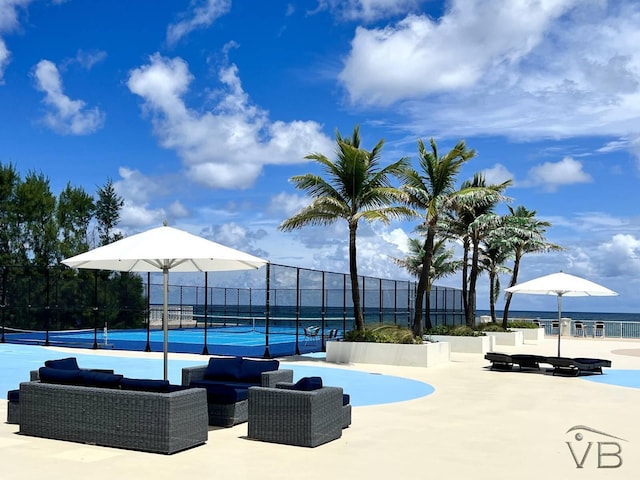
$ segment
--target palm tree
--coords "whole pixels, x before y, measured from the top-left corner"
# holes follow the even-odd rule
[[[407,169],[402,176],[404,184],[402,188],[408,194],[408,204],[419,209],[424,210],[425,216],[422,226],[426,232],[423,248],[424,254],[415,299],[415,308],[412,329],[415,336],[422,336],[422,300],[428,287],[438,223],[441,216],[449,207],[452,198],[463,193],[455,189],[457,176],[463,164],[475,156],[476,151],[467,149],[464,140],[459,141],[452,150],[442,156],[439,155],[435,140],[430,138],[430,150],[428,150],[421,139],[418,142],[419,164],[421,168],[420,174],[413,169]]]
[[[482,240],[480,262],[483,270],[488,273],[489,281],[489,297],[491,321],[496,323],[495,305],[501,289],[500,282],[500,273],[511,273],[510,269],[503,264],[511,257],[513,253],[511,249],[506,245],[504,240],[500,234],[500,229],[495,229],[487,237]]]
[[[453,248],[447,248],[446,239],[442,238],[435,241],[432,259],[431,272],[428,278],[427,288],[425,292],[425,304],[427,313],[426,320],[426,330],[432,329],[432,325],[429,313],[430,309],[430,294],[434,281],[452,274],[459,270],[462,262],[453,259],[454,253]],[[423,243],[421,240],[414,238],[409,238],[409,252],[407,256],[401,259],[393,258],[395,263],[405,269],[413,276],[419,277],[422,269],[422,264],[424,256]]]
[[[523,206],[519,206],[515,209],[509,206],[509,215],[505,216],[504,233],[503,238],[509,242],[509,248],[513,251],[514,263],[512,269],[512,274],[509,287],[514,286],[517,282],[520,263],[523,256],[528,253],[538,253],[564,250],[561,246],[548,242],[544,236],[547,228],[551,226],[549,222],[541,221],[536,218],[536,211],[527,209]],[[507,292],[505,296],[505,304],[503,312],[503,326],[506,330],[508,323],[508,314],[511,300],[513,293]]]
[[[473,189],[477,194],[473,196],[459,197],[456,201],[455,209],[463,212],[462,216],[471,222],[467,226],[468,245],[471,255],[467,288],[466,311],[466,321],[468,326],[473,326],[475,322],[476,304],[476,291],[477,281],[480,271],[480,242],[496,228],[500,225],[500,217],[493,212],[499,201],[506,200],[502,193],[513,181],[508,180],[500,184],[487,185],[483,174],[475,174],[472,181],[463,183],[462,188],[467,189]],[[463,283],[466,283],[466,278],[463,278]]]
[[[356,237],[359,220],[363,219],[368,222],[378,221],[389,223],[391,219],[410,217],[415,213],[404,204],[395,204],[404,200],[403,192],[392,186],[391,179],[400,175],[408,166],[408,160],[404,158],[380,169],[380,155],[385,140],[380,140],[370,152],[360,147],[359,127],[356,126],[350,138],[344,138],[336,131],[337,157],[335,163],[319,152],[310,154],[304,158],[313,160],[320,164],[326,175],[325,179],[319,175],[309,174],[295,176],[290,179],[297,189],[306,191],[313,199],[310,204],[282,223],[279,228],[284,231],[290,231],[307,225],[324,226],[335,223],[339,218],[347,221],[349,233],[349,265],[355,325],[357,330],[364,330],[364,320],[361,306],[357,265]]]

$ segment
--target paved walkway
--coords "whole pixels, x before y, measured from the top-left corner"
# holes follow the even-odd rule
[[[612,359],[613,367],[602,376],[570,378],[541,373],[489,371],[482,355],[454,354],[449,364],[428,368],[365,365],[331,366],[335,368],[403,377],[432,385],[435,393],[405,401],[356,407],[353,411],[353,424],[338,441],[311,449],[246,440],[247,426],[243,424],[229,429],[210,428],[208,444],[171,456],[167,456],[20,436],[16,425],[0,424],[0,478],[6,480],[30,478],[110,480],[114,479],[168,479],[208,477],[218,479],[386,479],[537,479],[636,479],[640,473],[640,383],[631,382],[626,386],[607,384],[600,380],[616,375],[626,378],[636,377],[640,367],[640,342],[563,338],[563,355],[574,357],[595,357]],[[499,348],[504,352],[555,355],[557,343],[550,338],[536,344]],[[297,358],[290,363],[318,368],[322,366],[322,360]],[[0,402],[0,416],[6,419],[6,402]],[[181,355],[184,360],[202,360],[201,356]],[[102,352],[103,355],[120,355],[124,352]]]

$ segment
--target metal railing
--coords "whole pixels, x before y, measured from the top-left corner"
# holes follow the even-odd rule
[[[569,320],[569,335],[574,337],[597,338],[613,338],[640,339],[640,322],[628,321],[616,321],[610,320],[604,321],[572,319]],[[558,319],[536,319],[529,321],[538,322],[545,328],[545,335],[558,335]]]

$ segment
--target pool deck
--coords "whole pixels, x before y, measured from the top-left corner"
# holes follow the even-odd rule
[[[397,479],[554,479],[632,479],[640,475],[640,383],[630,383],[626,386],[602,383],[607,378],[636,378],[640,373],[640,341],[562,338],[562,355],[572,357],[593,357],[610,359],[614,365],[600,377],[564,377],[543,373],[490,371],[482,354],[452,354],[450,363],[428,368],[375,365],[333,365],[316,358],[281,359],[285,369],[287,363],[361,371],[403,377],[427,383],[436,388],[433,394],[406,401],[354,407],[351,427],[343,431],[342,438],[313,449],[247,440],[247,423],[229,429],[210,427],[208,442],[203,446],[168,456],[21,436],[16,425],[0,423],[0,478],[6,480],[30,478],[111,480],[115,479],[168,479],[208,477],[218,479]],[[556,338],[548,337],[541,342],[495,349],[507,353],[525,353],[554,356],[557,348]],[[160,354],[97,351],[99,355],[129,355],[134,358]],[[201,355],[171,354],[171,358],[203,361]],[[6,420],[6,401],[0,401],[0,417]],[[52,357],[67,354],[69,349],[52,349]],[[573,426],[581,429],[568,432]]]

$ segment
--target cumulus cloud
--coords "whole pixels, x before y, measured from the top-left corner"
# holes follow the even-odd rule
[[[92,133],[102,127],[104,120],[104,114],[97,108],[86,108],[86,103],[81,100],[73,100],[64,93],[62,81],[59,70],[53,62],[46,60],[42,60],[36,66],[33,73],[37,89],[45,93],[43,101],[48,110],[43,120],[46,125],[58,133],[74,135],[84,135]]]
[[[150,59],[149,63],[131,71],[127,84],[131,92],[142,97],[144,111],[151,117],[156,135],[164,148],[175,150],[182,159],[188,176],[192,181],[211,188],[245,189],[252,186],[260,175],[265,164],[278,165],[301,163],[308,151],[327,151],[333,148],[331,140],[321,132],[321,125],[313,121],[296,120],[291,122],[271,121],[266,111],[251,103],[248,94],[243,90],[236,65],[223,66],[218,73],[221,86],[215,99],[216,105],[208,111],[192,109],[185,104],[183,97],[186,93],[193,78],[185,61],[180,58],[170,59],[155,53]]]
[[[488,169],[483,170],[482,172],[484,175],[487,184],[501,184],[509,180],[515,180],[514,174],[507,169],[504,165],[497,163],[492,167]]]
[[[541,186],[548,191],[554,191],[561,186],[579,183],[588,183],[593,181],[592,177],[582,169],[582,163],[570,157],[566,157],[558,162],[546,162],[529,170],[527,179],[522,186],[526,186],[530,185],[537,186]]]
[[[176,23],[170,25],[167,29],[167,42],[171,45],[175,44],[183,37],[187,35],[194,30],[210,26],[216,19],[228,13],[231,7],[231,0],[196,0],[191,2],[190,9],[182,14],[183,19]]]
[[[395,105],[393,109],[407,119],[407,127],[418,133],[427,125],[439,135],[467,137],[480,134],[503,135],[518,139],[557,138],[579,135],[638,135],[637,121],[640,116],[640,51],[635,47],[640,41],[640,4],[631,1],[609,2],[567,0],[515,1],[506,3],[500,0],[452,0],[441,17],[436,19],[423,15],[409,15],[402,20],[384,27],[357,28],[339,78],[351,102],[366,106]]]
[[[2,36],[16,30],[19,26],[19,11],[26,9],[33,0],[0,0],[0,84],[3,84],[3,78],[5,69],[9,63],[11,54]]]

